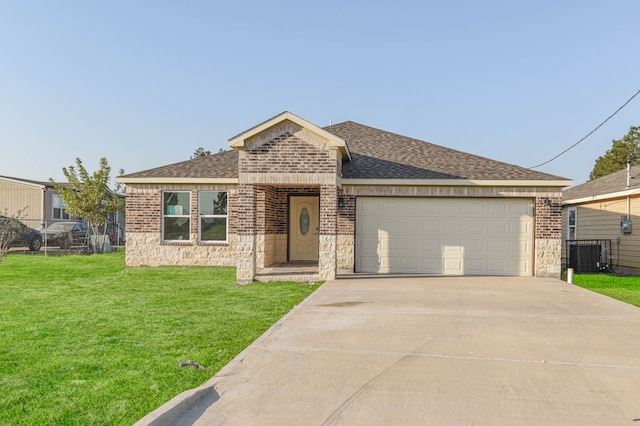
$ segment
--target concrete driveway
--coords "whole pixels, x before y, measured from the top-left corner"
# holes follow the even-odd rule
[[[467,425],[525,424],[566,425],[640,424],[640,309],[553,279],[478,277],[450,278],[445,277],[344,279],[328,282],[285,317],[199,389],[183,393],[141,420],[138,424],[165,425],[406,425],[414,424]]]

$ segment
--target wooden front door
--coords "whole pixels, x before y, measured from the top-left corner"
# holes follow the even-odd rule
[[[290,196],[289,233],[289,260],[294,261],[318,261],[319,245],[319,196]]]

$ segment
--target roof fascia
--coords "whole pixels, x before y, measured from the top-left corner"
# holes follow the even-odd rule
[[[636,195],[640,194],[640,188],[635,188],[637,189],[633,189],[610,193],[597,195],[584,197],[575,199],[566,200],[562,202],[562,205],[580,204],[594,201],[598,201],[629,196]]]
[[[343,185],[364,185],[387,186],[460,186],[509,187],[563,187],[572,185],[572,180],[479,180],[457,179],[356,179],[342,178]]]
[[[17,183],[34,187],[42,189],[46,189],[48,187],[53,187],[53,185],[41,184],[20,179],[16,178],[4,177],[0,177],[0,179],[14,183]]]
[[[286,111],[230,139],[229,140],[229,146],[236,150],[240,150],[244,149],[246,140],[275,126],[285,121],[290,121],[324,139],[328,140],[330,149],[336,149],[341,153],[342,157],[351,160],[351,156],[345,140],[296,115]]]
[[[238,185],[238,178],[195,178],[185,177],[181,178],[169,177],[118,177],[114,180],[118,183],[127,184],[221,184]]]

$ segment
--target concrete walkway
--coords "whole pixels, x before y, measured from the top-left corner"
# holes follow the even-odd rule
[[[200,388],[182,394],[139,421],[140,425],[494,425],[530,424],[549,425],[640,425],[640,309],[553,279],[477,277],[453,278],[401,278],[344,279],[328,282],[284,318]]]

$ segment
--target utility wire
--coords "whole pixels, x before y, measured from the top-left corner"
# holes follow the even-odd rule
[[[594,133],[608,121],[613,117],[635,98],[639,93],[640,95],[640,90],[639,90],[631,97],[621,106],[601,123],[585,136],[569,147],[563,151],[552,158],[540,164],[534,166],[528,167],[531,169],[537,168],[549,163],[561,156],[575,147]]]

